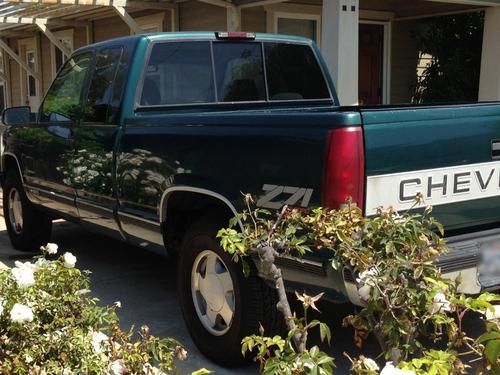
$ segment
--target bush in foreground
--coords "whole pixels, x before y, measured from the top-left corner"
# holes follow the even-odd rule
[[[116,375],[135,374],[156,375],[177,372],[175,360],[185,360],[187,354],[185,350],[176,340],[169,338],[161,339],[150,334],[147,326],[142,327],[136,336],[132,330],[125,332],[120,328],[116,310],[121,306],[119,302],[107,307],[102,307],[97,304],[98,300],[90,295],[88,271],[83,272],[75,267],[77,259],[69,252],[57,258],[57,244],[49,244],[41,248],[43,256],[35,258],[33,262],[16,262],[13,269],[0,270],[0,373],[5,375],[16,374],[94,374],[98,375],[107,374]],[[198,374],[209,373],[202,369]]]

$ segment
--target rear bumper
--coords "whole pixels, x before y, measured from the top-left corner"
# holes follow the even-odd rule
[[[440,269],[443,276],[450,279],[454,280],[458,277],[462,278],[458,289],[459,292],[467,294],[478,294],[484,291],[500,290],[500,276],[496,276],[482,275],[479,269],[481,249],[483,244],[497,241],[500,241],[500,228],[486,231],[473,233],[450,238],[446,239],[450,251],[439,258],[437,265]],[[357,305],[364,305],[359,297],[355,280],[351,272],[346,268],[343,273],[343,277],[347,294],[350,301]]]

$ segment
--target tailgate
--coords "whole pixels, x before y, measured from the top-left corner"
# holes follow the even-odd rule
[[[376,109],[360,109],[363,119],[365,140],[367,185],[366,194],[366,214],[373,214],[378,206],[392,206],[400,210],[411,208],[416,193],[423,193],[426,204],[434,206],[433,215],[441,221],[447,229],[463,229],[469,227],[500,222],[500,103],[479,103],[466,105],[395,107],[383,107]]]

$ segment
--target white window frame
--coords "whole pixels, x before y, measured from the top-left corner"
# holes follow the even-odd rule
[[[147,33],[152,32],[146,29],[157,29],[153,32],[164,32],[164,25],[165,13],[161,12],[162,13],[158,13],[146,16],[140,17],[135,18],[134,21]],[[130,34],[134,36],[134,33],[131,29]]]
[[[380,21],[359,19],[359,24],[369,24],[382,25],[384,32],[383,41],[382,82],[382,104],[389,104],[390,100],[391,76],[391,55],[392,25],[392,21]]]
[[[72,53],[74,49],[74,29],[67,29],[59,31],[53,33],[55,37],[61,41],[70,41],[69,45]],[[56,62],[55,58],[57,46],[51,43],[51,63],[52,79],[54,79],[57,73]],[[64,57],[64,52],[63,55]]]
[[[275,26],[274,33],[278,33],[279,18],[284,19],[307,20],[316,22],[316,43],[319,47],[321,44],[321,15],[307,14],[292,13],[284,12],[274,12],[274,24]]]
[[[281,18],[287,19],[310,20],[316,22],[316,44],[321,47],[321,6],[312,5],[290,4],[283,3],[279,4],[264,6],[267,14],[267,28],[268,32],[278,33],[278,20]]]

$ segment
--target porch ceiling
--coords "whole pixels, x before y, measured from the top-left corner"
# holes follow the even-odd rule
[[[201,1],[224,7],[235,7],[244,8],[284,2],[288,3],[318,5],[322,5],[322,0],[185,0],[4,0],[0,0],[0,33],[4,36],[37,28],[37,23],[42,23],[55,28],[70,25],[74,26],[83,25],[87,22],[116,15],[113,6],[126,7],[128,13],[132,14],[149,9],[170,9],[183,1]],[[360,0],[360,10],[374,10],[392,12],[395,18],[406,18],[427,16],[477,9],[488,6],[500,5],[500,0]]]
[[[71,25],[72,26],[85,26],[90,21],[117,15],[114,6],[122,7],[126,7],[128,13],[132,14],[143,11],[146,9],[163,9],[168,10],[175,6],[176,0],[63,0],[10,0],[0,1],[0,32],[2,36],[8,36],[12,33],[24,32],[29,30],[38,28],[37,23],[42,23],[48,25],[54,28]]]

